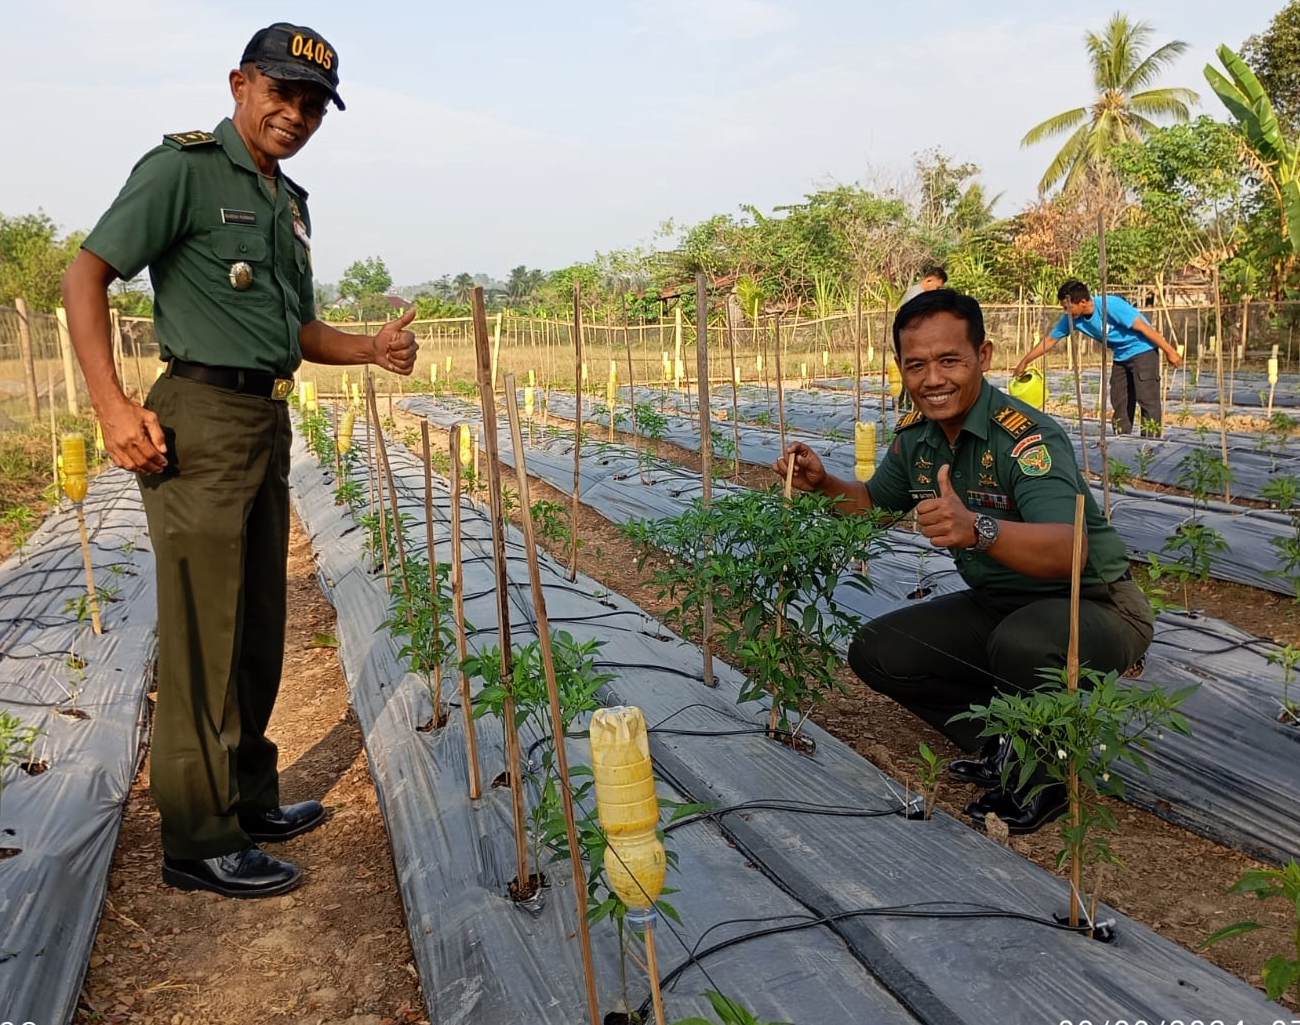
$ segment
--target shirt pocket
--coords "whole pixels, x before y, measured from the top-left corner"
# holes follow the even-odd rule
[[[210,237],[210,246],[215,259],[226,269],[225,289],[218,289],[218,298],[223,302],[258,305],[269,303],[274,295],[272,269],[268,257],[269,246],[266,238],[255,230],[227,227],[214,230]],[[246,289],[236,289],[229,279],[231,268],[240,262],[248,264],[253,279]]]

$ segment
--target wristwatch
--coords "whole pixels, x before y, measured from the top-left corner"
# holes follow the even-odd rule
[[[978,515],[973,522],[976,535],[976,540],[972,550],[979,552],[986,552],[997,539],[999,535],[999,522],[991,516],[985,515]]]

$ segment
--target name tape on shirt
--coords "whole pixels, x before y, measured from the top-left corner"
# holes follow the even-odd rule
[[[221,208],[221,215],[222,223],[229,224],[256,225],[256,212],[250,211]]]

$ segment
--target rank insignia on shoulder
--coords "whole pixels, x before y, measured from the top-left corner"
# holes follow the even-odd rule
[[[1035,421],[1019,411],[1007,406],[993,416],[993,421],[1014,438],[1018,438],[1035,426]]]
[[[180,148],[187,148],[214,144],[218,141],[212,133],[197,130],[185,132],[168,134],[164,136],[164,142],[172,144]]]
[[[925,421],[924,416],[918,411],[913,411],[899,419],[896,424],[896,430],[902,430],[916,425]]]

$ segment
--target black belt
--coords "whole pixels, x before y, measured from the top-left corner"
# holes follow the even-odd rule
[[[167,375],[184,378],[220,388],[254,396],[285,400],[293,388],[292,378],[281,378],[270,372],[228,367],[217,367],[173,358],[168,361]]]

